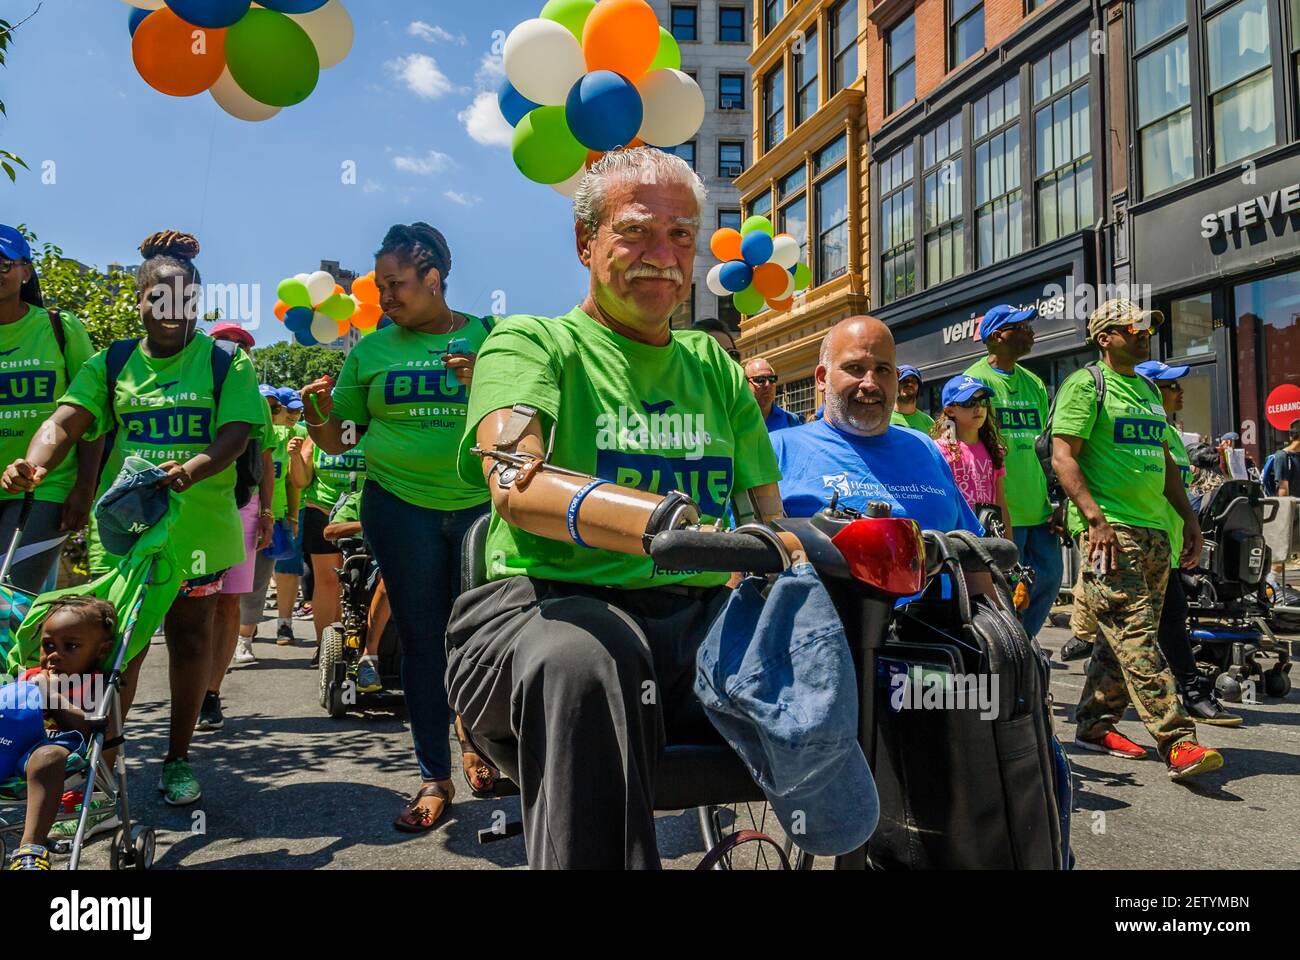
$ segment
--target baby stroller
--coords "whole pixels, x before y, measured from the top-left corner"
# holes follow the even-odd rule
[[[69,848],[53,850],[71,855],[69,869],[78,870],[87,837],[87,824],[94,798],[110,802],[120,823],[111,840],[110,867],[114,870],[148,870],[153,863],[157,840],[153,828],[132,822],[128,798],[120,692],[123,672],[165,614],[179,582],[166,540],[171,523],[164,521],[146,533],[118,569],[84,588],[31,598],[7,584],[8,570],[18,548],[33,499],[27,496],[0,575],[0,616],[8,615],[0,624],[0,672],[12,674],[39,661],[40,629],[50,599],[66,593],[92,593],[127,611],[120,619],[118,637],[103,667],[103,694],[92,707],[88,755],[70,755],[66,770],[65,793],[80,793],[80,811],[66,801],[55,822],[77,821],[78,827]],[[26,785],[20,777],[0,783],[0,858],[7,862],[10,837],[21,838],[26,805]],[[111,765],[105,760],[105,752],[116,748],[116,758]],[[171,576],[158,579],[159,572],[170,568]]]
[[[1205,541],[1200,561],[1195,572],[1181,571],[1189,607],[1189,628],[1201,670],[1213,681],[1218,696],[1228,702],[1251,700],[1256,689],[1271,697],[1284,698],[1290,690],[1290,657],[1287,645],[1278,641],[1267,621],[1268,603],[1264,590],[1271,555],[1264,536],[1264,524],[1272,520],[1278,502],[1266,500],[1260,483],[1248,480],[1228,480],[1214,490],[1200,508],[1199,519]],[[1261,664],[1260,657],[1275,657],[1277,662],[1266,670]]]

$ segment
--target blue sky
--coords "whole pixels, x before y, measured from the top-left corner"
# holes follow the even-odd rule
[[[244,123],[226,115],[206,93],[187,99],[167,97],[147,86],[133,67],[127,23],[130,8],[121,0],[45,0],[40,12],[16,32],[0,85],[10,118],[0,122],[0,146],[22,156],[32,168],[13,185],[0,174],[0,222],[25,224],[78,260],[97,265],[138,262],[137,243],[154,230],[171,228],[195,232],[203,247],[198,261],[206,283],[261,284],[261,343],[289,338],[271,311],[278,281],[330,259],[366,273],[388,225],[425,219],[446,233],[454,254],[448,301],[459,311],[491,313],[494,291],[504,291],[506,312],[563,314],[582,298],[587,278],[574,254],[569,201],[517,173],[483,91],[496,90],[501,66],[490,56],[494,34],[538,14],[544,0],[343,0],[356,25],[356,41],[346,61],[326,71],[311,98],[263,123]],[[15,22],[35,7],[37,0],[10,0],[5,17]],[[343,184],[344,162],[356,162],[356,185]],[[55,181],[43,184],[43,168]]]

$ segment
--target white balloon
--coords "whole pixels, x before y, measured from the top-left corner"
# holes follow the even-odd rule
[[[315,45],[322,69],[333,67],[344,60],[352,48],[354,37],[353,21],[341,0],[330,0],[324,6],[305,14],[289,14],[290,18],[298,23],[310,37]]]
[[[255,100],[242,90],[227,68],[209,91],[215,101],[225,112],[238,119],[250,122],[264,121],[278,114],[281,108],[264,104]]]
[[[331,343],[340,339],[338,323],[324,314],[316,312],[310,328],[311,335],[321,344]]]
[[[780,234],[774,238],[773,249],[769,262],[777,263],[786,270],[790,270],[799,262],[800,252],[798,241],[793,237],[787,234]]]
[[[707,275],[706,282],[708,289],[717,296],[722,297],[726,297],[731,295],[731,291],[727,290],[722,284],[720,278],[720,274],[724,265],[720,263],[712,268]]]
[[[154,10],[161,9],[165,4],[165,0],[123,0],[126,4],[139,9]]]
[[[795,292],[795,280],[793,274],[789,274],[786,289],[779,297],[775,298],[778,301],[783,301],[793,296]]]
[[[564,105],[572,87],[587,71],[582,48],[574,34],[558,22],[538,18],[527,20],[517,26],[508,37],[503,52],[504,67],[509,81],[520,94],[533,102],[544,105]]]
[[[638,136],[648,144],[661,147],[672,147],[688,141],[697,133],[703,121],[706,111],[704,96],[697,83],[681,70],[661,69],[647,73],[636,85],[644,104],[644,118]]]
[[[318,271],[310,275],[306,283],[312,305],[320,305],[333,294],[336,282],[332,275],[324,271]]]
[[[294,276],[294,278],[305,286],[306,286],[310,278],[310,274],[306,273],[301,273]]]
[[[571,198],[575,196],[579,185],[588,171],[585,164],[572,176],[561,182],[550,185],[553,189],[564,197]]]

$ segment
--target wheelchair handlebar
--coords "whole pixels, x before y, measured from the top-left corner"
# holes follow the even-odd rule
[[[775,544],[750,533],[726,531],[715,532],[687,529],[659,532],[651,542],[650,555],[659,568],[682,571],[691,570],[719,572],[781,573],[787,568],[787,559]]]

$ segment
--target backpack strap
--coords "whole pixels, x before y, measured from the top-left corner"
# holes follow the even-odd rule
[[[65,375],[67,383],[70,387],[73,376],[67,360],[67,339],[61,313],[58,309],[50,308],[47,313],[53,334],[65,365]]]
[[[124,368],[141,342],[141,338],[114,341],[106,351],[106,422],[113,427],[106,433],[104,449],[100,467],[101,477],[110,457],[117,437],[115,395],[117,383]]]
[[[240,348],[237,344],[229,341],[214,341],[214,345],[210,355],[213,389],[214,422],[219,409],[223,388],[231,368]]]

